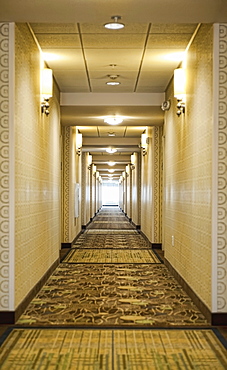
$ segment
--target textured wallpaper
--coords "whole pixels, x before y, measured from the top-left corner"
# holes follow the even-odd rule
[[[62,129],[63,145],[63,178],[62,201],[62,208],[63,236],[62,243],[71,243],[79,233],[81,231],[82,213],[81,205],[82,189],[81,191],[82,177],[81,170],[82,156],[76,153],[76,137],[77,127],[65,127]],[[79,184],[79,216],[75,218],[75,184]]]
[[[140,198],[141,190],[141,164],[140,153],[135,153],[135,167],[132,171],[132,220],[136,226],[141,224],[141,196]]]
[[[219,102],[218,107],[218,122],[216,122],[218,129],[218,135],[216,136],[218,139],[218,166],[217,164],[218,172],[218,192],[217,196],[218,202],[217,245],[217,312],[227,312],[227,24],[221,24],[219,27],[219,40],[218,44],[219,56],[218,66],[219,70],[218,75],[218,90],[219,94],[218,98]]]
[[[141,179],[141,230],[148,238],[153,243],[161,243],[162,215],[162,127],[158,127],[147,128],[149,140],[147,155],[142,156]]]
[[[61,224],[60,223],[61,208],[60,187],[60,119],[59,106],[56,96],[57,92],[55,87],[55,98],[51,98],[50,116],[41,115],[40,102],[40,53],[27,25],[19,23],[15,27],[15,209],[16,217],[15,224],[16,228],[15,237],[15,307],[19,304],[50,267],[59,258]]]
[[[9,226],[10,224],[10,198],[9,194],[10,188],[10,144],[9,139],[10,133],[9,110],[9,71],[10,67],[9,54],[9,29],[10,27],[8,23],[0,23],[0,310],[3,311],[10,309],[9,297],[10,293],[9,289],[10,272],[9,274],[10,256]]]
[[[212,146],[213,112],[212,108],[213,90],[213,26],[208,24],[201,26],[188,52],[186,69],[187,73],[187,85],[186,89],[187,95],[185,116],[176,117],[176,100],[173,96],[173,84],[171,83],[167,92],[167,97],[172,103],[170,111],[166,112],[165,133],[165,168],[164,191],[165,207],[164,211],[165,217],[163,221],[164,229],[164,238],[165,256],[173,266],[206,305],[211,310],[211,287],[212,227]],[[175,240],[172,246],[172,236]]]

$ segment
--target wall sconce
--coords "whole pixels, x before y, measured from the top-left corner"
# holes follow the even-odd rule
[[[130,169],[129,165],[126,165],[126,170],[125,170],[127,178],[129,175]]]
[[[41,94],[42,98],[41,107],[41,112],[46,114],[48,117],[49,113],[49,100],[53,95],[53,83],[52,70],[47,68],[44,68],[41,72]]]
[[[93,172],[92,173],[94,177],[96,173],[96,165],[93,165]]]
[[[121,175],[119,179],[119,184],[121,184],[123,180],[123,177]]]
[[[96,171],[96,179],[99,179],[99,171]]]
[[[82,142],[82,134],[78,132],[77,131],[76,138],[76,152],[79,156],[81,154]]]
[[[147,146],[149,141],[148,140],[147,134],[145,133],[144,132],[141,136],[141,146],[143,153],[143,155],[146,155],[147,151]]]
[[[131,169],[134,170],[135,168],[135,154],[134,152],[131,156]]]
[[[178,101],[177,106],[177,113],[175,113],[179,116],[183,113],[185,113],[186,92],[186,78],[185,71],[183,68],[179,68],[174,70],[174,96],[177,100]]]
[[[88,169],[90,170],[91,169],[92,161],[92,155],[88,154]]]

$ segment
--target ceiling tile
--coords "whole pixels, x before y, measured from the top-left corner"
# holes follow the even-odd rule
[[[165,34],[165,37],[163,37],[163,34],[150,34],[147,45],[147,48],[162,49],[178,49],[176,48],[184,49],[186,48],[191,38],[191,34]]]
[[[179,64],[182,60],[182,56],[184,51],[184,49],[147,49],[144,56],[142,69],[144,70],[142,71],[147,71],[152,73],[155,71],[163,71],[169,73],[170,78],[173,73],[173,71]]]
[[[169,73],[164,71],[163,72],[157,71],[153,71],[152,73],[149,71],[142,71],[140,75],[140,76],[137,88],[137,92],[144,92],[144,91],[148,92],[153,93],[161,91],[164,92],[169,82],[170,78]]]
[[[153,23],[151,26],[150,33],[160,33],[164,34],[171,33],[179,33],[177,34],[186,33],[193,33],[197,26],[197,24],[157,24]]]
[[[71,70],[55,70],[54,75],[55,78],[62,92],[68,92],[66,91],[73,92],[81,92],[79,91],[85,92],[89,92],[89,88],[87,78],[85,71]]]
[[[86,49],[85,54],[89,70],[90,69],[101,69],[105,70],[105,67],[109,69],[111,64],[116,64],[120,69],[125,70],[133,70],[137,69],[140,65],[142,54],[143,50],[131,49],[127,49],[126,53],[124,49],[113,49],[108,51],[99,49]]]
[[[115,133],[115,136],[112,137],[123,137],[124,137],[124,135],[126,128],[125,126],[99,126],[99,131],[100,137],[111,137],[109,134],[110,133]]]
[[[84,70],[84,61],[82,51],[77,49],[43,49],[44,54],[45,53],[49,53],[54,55],[58,58],[54,60],[48,60],[48,63],[49,67],[55,70],[67,70],[65,69],[72,70],[78,69],[80,70]]]
[[[70,48],[80,48],[81,46],[80,40],[78,34],[37,34],[37,38],[41,48],[61,48],[65,49]]]
[[[146,126],[142,127],[135,127],[130,126],[126,127],[125,137],[140,137],[142,133],[143,133],[146,128]]]
[[[147,34],[91,34],[85,34],[82,36],[83,44],[84,48],[89,48],[93,49],[97,48],[102,49],[131,49],[135,48],[142,49],[144,46],[146,35]]]
[[[77,127],[80,132],[85,137],[98,137],[99,135],[99,128],[94,126],[77,126]]]
[[[59,34],[78,33],[78,31],[77,24],[71,23],[31,23],[30,25],[35,33],[44,33],[55,34],[53,33]]]

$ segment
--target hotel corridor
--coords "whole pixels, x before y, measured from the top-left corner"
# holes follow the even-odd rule
[[[225,347],[227,343],[218,330],[210,326],[205,318],[166,267],[159,251],[152,248],[142,235],[130,222],[118,206],[103,206],[83,233],[78,237],[73,246],[63,258],[60,264],[17,322],[15,326],[10,327],[1,340],[2,344],[0,358],[1,369],[92,369],[101,370],[188,369],[227,369],[227,364]]]

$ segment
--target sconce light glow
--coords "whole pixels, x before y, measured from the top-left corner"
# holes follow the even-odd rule
[[[42,52],[43,59],[48,62],[48,61],[52,61],[59,60],[60,58],[59,54],[58,56],[57,54],[44,52],[43,54]]]
[[[41,70],[41,97],[42,101],[41,102],[41,109],[42,113],[45,113],[48,117],[49,113],[49,99],[52,97],[53,93],[53,81],[52,70],[48,68],[45,68]]]
[[[42,76],[41,77],[41,90],[42,98],[44,99],[48,99],[52,97],[53,91],[53,81],[52,70],[48,68],[44,68],[41,72]]]
[[[178,101],[177,106],[177,113],[178,117],[183,113],[185,113],[186,93],[186,76],[185,69],[181,68],[179,68],[174,70],[174,96],[177,100]]]
[[[164,59],[169,61],[173,61],[180,62],[184,60],[185,58],[185,51],[181,51],[183,52],[177,52],[173,53],[165,54]]]
[[[183,68],[179,68],[174,70],[174,97],[176,97],[178,101],[179,100],[185,101],[186,89],[186,80],[185,71]]]

